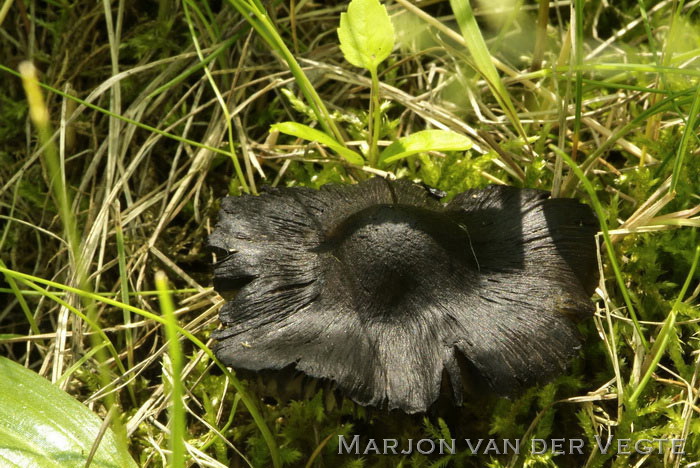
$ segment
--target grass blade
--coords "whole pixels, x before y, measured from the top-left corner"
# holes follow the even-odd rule
[[[282,38],[260,2],[240,0],[229,0],[230,4],[241,13],[244,17],[268,44],[272,50],[280,54],[289,67],[302,93],[313,110],[320,124],[329,135],[333,135],[336,140],[342,143],[344,139],[339,129],[336,125],[325,105],[308,78]]]
[[[282,464],[279,449],[271,432],[257,408],[255,402],[246,391],[242,384],[228,368],[218,360],[211,350],[200,340],[187,330],[175,324],[177,333],[185,337],[210,358],[222,371],[229,379],[232,385],[236,389],[248,411],[255,422],[268,447],[275,468],[281,468]],[[0,272],[13,278],[21,281],[33,288],[42,290],[47,297],[59,303],[63,302],[57,297],[34,283],[42,284],[116,307],[125,309],[131,312],[164,325],[166,321],[163,317],[147,311],[93,292],[83,290],[63,284],[29,275],[0,266]],[[98,333],[104,333],[101,329],[97,328]],[[76,309],[75,313],[80,313]]]
[[[671,331],[675,326],[678,309],[689,288],[694,276],[700,257],[700,245],[695,249],[695,254],[689,272],[678,296],[666,320],[656,339],[653,347],[649,354],[650,360],[639,383],[634,390],[628,401],[633,408],[635,407],[638,399],[651,379],[653,373],[664,354],[669,343]]]
[[[174,313],[175,307],[168,286],[167,276],[161,271],[157,271],[155,278],[155,282],[159,295],[160,308],[165,322],[165,334],[167,338],[170,362],[170,372],[169,376],[171,391],[170,399],[171,403],[170,412],[170,445],[171,451],[169,466],[176,468],[184,467],[185,463],[184,457],[185,453],[184,440],[186,432],[185,423],[185,409],[183,399],[184,393],[182,379],[183,356],[179,341],[177,320]],[[163,365],[167,368],[167,361]]]
[[[468,49],[472,56],[476,71],[484,78],[492,92],[522,139],[528,141],[527,135],[521,123],[516,110],[492,60],[490,53],[481,32],[469,2],[458,0],[449,0]]]
[[[637,333],[641,342],[645,349],[649,347],[643,333],[630,297],[629,292],[622,276],[621,270],[617,261],[614,248],[607,223],[605,213],[593,186],[579,167],[566,153],[554,145],[550,145],[550,149],[556,153],[571,169],[581,182],[589,196],[593,207],[598,217],[611,266],[614,272],[617,283]]]
[[[678,183],[691,140],[693,139],[697,140],[698,137],[695,129],[698,116],[700,112],[700,85],[697,85],[695,95],[690,110],[681,140],[678,146],[678,150],[676,154],[672,176],[671,183],[669,190],[671,194],[675,194]]]

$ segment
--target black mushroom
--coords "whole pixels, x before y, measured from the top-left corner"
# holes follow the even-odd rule
[[[225,197],[222,202],[219,222],[209,240],[219,259],[215,266],[215,289],[229,299],[219,313],[225,328],[215,333],[215,354],[228,366],[247,370],[282,369],[292,366],[308,376],[333,382],[340,392],[360,404],[414,413],[426,411],[437,399],[446,381],[456,404],[462,403],[463,379],[476,379],[499,395],[513,395],[560,374],[581,346],[575,322],[593,315],[591,297],[598,280],[594,238],[598,224],[589,207],[572,199],[553,199],[544,191],[497,186],[463,192],[444,205],[428,189],[404,180],[392,181],[376,178],[352,186],[329,185],[317,190],[306,188],[271,188],[260,196]]]

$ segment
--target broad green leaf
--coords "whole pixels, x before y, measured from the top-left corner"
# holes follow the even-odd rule
[[[272,125],[271,128],[285,134],[311,141],[317,142],[327,146],[353,164],[360,165],[364,165],[364,159],[360,154],[344,146],[332,137],[325,133],[303,124],[289,121]]]
[[[465,136],[454,132],[441,130],[423,130],[402,138],[392,144],[382,151],[380,155],[380,164],[387,164],[417,153],[429,151],[460,151],[469,149],[472,145],[472,141]]]
[[[376,70],[377,66],[388,57],[394,45],[394,29],[385,7],[376,0],[351,0],[346,13],[341,13],[340,26],[337,30],[340,42],[340,47],[345,59],[353,65],[370,70]]]
[[[29,466],[59,468],[84,467],[89,453],[98,436],[102,420],[85,406],[39,375],[4,357],[0,357],[0,448],[0,467]],[[137,466],[124,445],[118,443],[115,434],[109,428],[104,434],[90,466],[94,468],[136,468]]]

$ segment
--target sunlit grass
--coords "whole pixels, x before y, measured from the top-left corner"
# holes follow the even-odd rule
[[[700,226],[699,81],[697,7],[687,2],[624,2],[518,2],[498,31],[485,19],[500,3],[388,2],[399,44],[376,76],[347,64],[338,48],[336,28],[345,4],[232,0],[219,5],[189,0],[170,9],[167,2],[137,9],[126,2],[73,2],[70,12],[59,4],[0,2],[0,76],[0,271],[8,304],[0,310],[0,344],[3,354],[50,379],[103,417],[108,413],[139,465],[216,466],[430,466],[431,462],[448,466],[580,466],[632,466],[641,462],[632,455],[592,453],[574,462],[550,454],[489,457],[338,457],[335,435],[381,426],[387,438],[449,437],[449,429],[434,418],[405,424],[346,403],[339,408],[325,405],[327,395],[311,393],[307,402],[276,401],[258,382],[239,379],[215,359],[208,340],[223,300],[212,290],[206,241],[223,195],[257,191],[265,185],[319,185],[350,182],[371,175],[417,179],[453,195],[494,182],[542,189],[590,203],[600,220],[600,281],[595,319],[581,328],[586,338],[582,356],[561,380],[511,401],[501,400],[492,407],[463,409],[485,437],[529,439],[559,437],[564,431],[572,437],[685,437],[687,456],[649,458],[647,462],[679,467],[698,459],[697,413],[698,349],[698,230]],[[380,151],[397,139],[428,129],[450,130],[474,141],[471,151],[412,154],[377,168],[344,161],[332,152],[359,155],[368,141]],[[346,150],[271,132],[272,124],[295,121],[328,134]],[[156,270],[168,276],[168,286],[156,280]],[[370,101],[383,112],[366,112]],[[16,66],[29,57],[33,65]]]

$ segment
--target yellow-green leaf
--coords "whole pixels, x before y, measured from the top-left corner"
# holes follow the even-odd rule
[[[285,134],[320,143],[330,148],[348,161],[353,164],[360,165],[364,165],[364,158],[358,153],[346,147],[329,135],[306,125],[289,121],[272,125],[271,128]]]
[[[99,417],[82,404],[36,373],[4,357],[0,357],[0,394],[2,398],[0,405],[0,467],[26,466],[68,468],[84,467],[89,453],[100,432],[102,422]],[[96,468],[133,468],[137,466],[129,454],[125,444],[121,444],[109,428],[102,438],[90,466]]]
[[[351,0],[347,12],[341,14],[340,26],[337,30],[340,42],[340,48],[347,61],[356,66],[370,70],[376,70],[377,66],[388,57],[394,45],[395,36],[393,26],[385,7],[377,0]]]
[[[432,151],[462,151],[471,148],[472,142],[468,137],[451,131],[439,130],[424,130],[412,134],[402,138],[392,144],[382,151],[380,158],[380,164],[387,164],[417,153]]]

